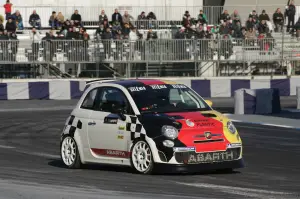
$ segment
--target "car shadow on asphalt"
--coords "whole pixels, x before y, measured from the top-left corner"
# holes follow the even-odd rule
[[[133,169],[127,166],[105,165],[107,164],[90,164],[86,165],[83,165],[81,169],[79,170],[95,170],[111,172],[116,172],[134,174],[139,175],[141,175],[136,173]],[[156,172],[152,175],[161,176],[159,175],[168,176],[177,176],[196,175],[218,175],[231,174],[229,175],[235,174],[239,174],[242,172],[229,170],[208,171],[197,172],[185,173],[167,173],[165,172],[163,173],[157,170],[154,171]],[[50,159],[48,163],[49,166],[65,169],[68,169],[60,159]]]
[[[121,172],[130,173],[134,174],[134,172],[130,167],[124,166],[109,165],[103,164],[85,164],[84,166],[83,164],[80,170],[95,170],[104,171]],[[68,169],[60,159],[51,159],[48,163],[49,166],[65,169]]]

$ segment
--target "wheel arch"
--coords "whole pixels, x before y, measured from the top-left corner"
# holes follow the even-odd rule
[[[154,163],[161,162],[160,158],[159,157],[158,151],[155,143],[154,140],[146,135],[145,136],[144,134],[139,137],[138,137],[133,140],[132,141],[129,148],[131,154],[131,152],[133,147],[136,142],[141,141],[141,140],[146,142],[149,146],[151,150],[152,156]]]
[[[62,142],[65,137],[70,137],[74,139],[77,147],[78,153],[79,151],[80,159],[81,163],[84,164],[86,163],[85,160],[83,145],[81,139],[80,135],[78,131],[79,130],[75,130],[75,132],[70,134],[71,133],[66,133],[62,134],[61,139],[60,146],[60,150],[61,148]]]

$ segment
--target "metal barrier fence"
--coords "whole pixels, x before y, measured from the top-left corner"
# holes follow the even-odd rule
[[[233,39],[213,39],[195,40],[191,39],[177,40],[172,39],[146,40],[131,41],[127,40],[93,40],[89,41],[71,40],[62,40],[42,41],[39,43],[33,43],[30,41],[18,41],[14,40],[6,41],[0,41],[0,64],[2,72],[8,68],[18,65],[32,65],[48,67],[46,70],[55,70],[57,75],[60,76],[67,70],[65,65],[96,65],[94,64],[106,65],[108,69],[118,75],[139,76],[140,73],[145,76],[160,76],[163,69],[165,74],[180,76],[185,72],[188,76],[221,76],[237,74],[246,75],[252,74],[256,69],[261,70],[268,74],[273,74],[279,69],[281,74],[287,70],[288,63],[300,61],[300,45],[293,40],[285,41],[276,41],[271,38],[269,39],[255,39],[251,40]],[[99,69],[93,67],[90,69],[86,68],[79,68],[99,75]],[[136,67],[134,75],[131,66]],[[118,72],[121,67],[126,68],[122,70]],[[79,69],[75,67],[77,74]],[[9,69],[10,72],[17,69]]]
[[[228,10],[231,15],[234,10],[238,10],[244,24],[250,13],[254,8],[259,15],[264,9],[268,13],[271,19],[273,14],[277,8],[281,8],[282,11],[284,11],[286,5],[268,5],[258,6],[254,5],[234,6],[228,6],[224,7],[220,6],[207,6],[209,7],[201,6],[159,6],[155,7],[145,6],[126,6],[106,7],[100,6],[86,7],[88,6],[13,6],[13,12],[19,10],[23,18],[23,22],[26,27],[29,26],[29,18],[33,10],[36,10],[39,15],[41,19],[41,23],[43,27],[48,27],[49,25],[48,21],[52,11],[60,12],[64,15],[65,19],[70,19],[76,8],[82,16],[82,20],[86,22],[85,25],[96,25],[99,20],[99,14],[102,12],[100,11],[104,9],[110,21],[115,8],[119,9],[119,12],[123,15],[125,11],[128,11],[131,16],[136,20],[143,10],[147,14],[152,11],[156,16],[157,20],[172,21],[181,21],[185,11],[189,11],[191,16],[192,17],[197,18],[200,10],[203,10],[206,15],[209,24],[214,24],[219,23],[219,19],[224,9]],[[295,17],[298,20],[299,14],[298,12]],[[297,6],[297,10],[299,10],[300,6]]]

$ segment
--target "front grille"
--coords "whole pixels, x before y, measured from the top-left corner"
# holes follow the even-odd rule
[[[230,149],[227,149],[227,151],[217,151],[213,152],[197,153],[195,151],[191,152],[192,151],[186,152],[175,152],[175,158],[178,163],[191,164],[211,163],[217,162],[230,161],[237,160],[240,156],[241,148],[234,148]]]
[[[213,140],[195,140],[194,143],[205,143],[218,142],[222,142],[225,140],[223,139],[217,139]]]

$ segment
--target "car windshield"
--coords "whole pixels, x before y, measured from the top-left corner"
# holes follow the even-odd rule
[[[211,109],[202,98],[201,98],[192,90],[186,86],[181,84],[164,84],[162,85],[151,85],[136,87],[129,87],[128,90],[133,98],[138,108],[141,113],[147,113],[168,112],[174,112],[197,111],[206,111]]]

